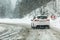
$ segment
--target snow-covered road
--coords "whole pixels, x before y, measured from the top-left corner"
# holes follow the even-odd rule
[[[35,30],[37,29],[34,30],[32,29],[29,34],[29,36],[25,39],[28,40],[60,40],[60,38],[57,37],[60,37],[60,36],[57,32],[50,29],[41,29]]]
[[[14,25],[14,24],[13,25],[11,24],[11,25],[8,24],[8,25],[7,24],[0,24],[0,29],[1,29],[1,32],[0,32],[0,40],[24,40],[27,35],[29,30],[26,28],[25,27],[23,28],[23,27],[21,27],[20,25]],[[2,28],[2,29],[1,29]],[[4,29],[4,30],[3,30]]]
[[[2,28],[1,32],[0,32],[0,38],[1,40],[60,40],[60,33],[58,32],[58,30],[56,31],[54,29],[32,29],[32,28],[30,28],[30,26],[27,25],[17,25],[16,24],[14,25],[14,24],[0,24],[1,29]],[[28,27],[29,27],[29,28]],[[4,30],[3,30],[4,29]]]

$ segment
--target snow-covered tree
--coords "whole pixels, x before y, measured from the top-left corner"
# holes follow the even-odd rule
[[[21,0],[17,0],[16,8],[15,9],[14,13],[14,17],[20,18],[25,17],[23,16],[31,12],[36,9],[41,7],[43,5],[49,2],[50,1],[52,0],[22,0],[22,2],[18,2]]]

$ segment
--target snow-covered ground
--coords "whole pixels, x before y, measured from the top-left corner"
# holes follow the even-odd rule
[[[51,20],[50,23],[53,27],[60,28],[59,25],[60,27],[60,17],[54,20]]]
[[[4,31],[5,29],[6,31],[6,28],[0,27],[0,32]]]
[[[60,31],[60,17],[56,18],[55,20],[51,20],[50,22],[51,28],[53,28],[55,30],[60,32],[59,29]]]
[[[0,19],[0,23],[6,23],[15,24],[19,24],[23,23],[30,24],[31,22],[31,18],[27,17],[25,17],[21,19],[10,19],[8,18]]]

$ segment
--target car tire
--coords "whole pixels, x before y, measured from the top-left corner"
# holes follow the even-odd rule
[[[50,26],[48,25],[47,24],[46,29],[50,29]]]
[[[35,29],[34,24],[32,25],[31,23],[31,28],[34,29]]]

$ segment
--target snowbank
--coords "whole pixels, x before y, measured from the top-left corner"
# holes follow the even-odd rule
[[[55,28],[56,31],[57,29],[60,30],[60,17],[56,18],[58,19],[52,20],[50,22],[51,27]]]
[[[25,17],[21,19],[10,19],[8,18],[0,19],[0,23],[6,23],[15,24],[19,24],[23,23],[27,24],[31,24],[31,18],[30,18],[26,16],[27,17]]]

